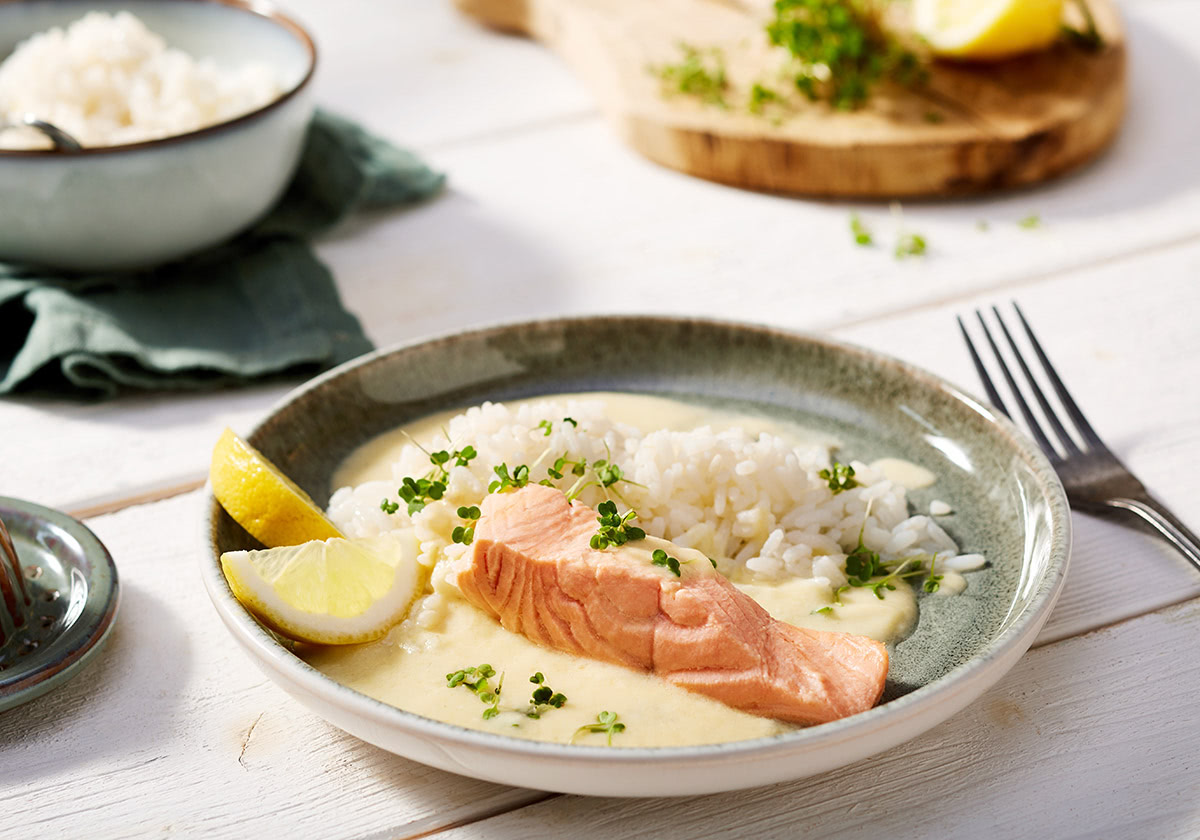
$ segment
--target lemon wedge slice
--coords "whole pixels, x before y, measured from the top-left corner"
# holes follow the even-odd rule
[[[1059,36],[1063,12],[1063,0],[915,0],[913,8],[914,28],[927,42],[934,53],[941,56],[964,59],[995,60],[1048,47]]]
[[[221,567],[236,598],[265,625],[290,639],[319,644],[355,644],[376,640],[404,618],[418,592],[421,581],[418,562],[418,544],[412,529],[361,539],[334,539],[260,550],[225,552],[221,557]]]
[[[210,470],[210,481],[215,498],[237,523],[267,547],[286,546],[343,536],[308,495],[255,449],[227,428],[223,433],[214,448]]]

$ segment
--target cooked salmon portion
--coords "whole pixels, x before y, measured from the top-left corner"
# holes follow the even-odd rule
[[[512,493],[492,494],[484,501],[472,548],[455,579],[466,600],[500,620],[501,625],[543,646],[654,673],[680,686],[749,713],[801,724],[824,723],[872,708],[881,697],[888,668],[888,655],[883,644],[863,636],[798,628],[779,621],[713,569],[705,555],[652,538],[598,551],[588,545],[599,526],[596,512],[550,487],[531,485]],[[680,575],[651,563],[652,550],[661,549],[680,561]]]

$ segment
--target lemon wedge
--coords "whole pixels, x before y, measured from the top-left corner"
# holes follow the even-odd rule
[[[343,536],[308,495],[255,449],[227,428],[223,433],[214,448],[210,470],[210,481],[215,498],[237,523],[267,547],[286,546]]]
[[[916,32],[925,39],[934,53],[941,56],[964,59],[995,60],[1048,47],[1059,36],[1063,12],[1063,0],[914,0],[913,19]]]
[[[417,594],[421,582],[418,561],[418,543],[412,529],[361,539],[332,539],[270,549],[227,552],[221,556],[222,569],[236,598],[257,618],[278,633],[299,641],[330,645],[363,643],[381,638],[404,617]]]

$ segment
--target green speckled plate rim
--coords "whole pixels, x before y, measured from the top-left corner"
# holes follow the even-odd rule
[[[773,340],[808,343],[869,365],[883,366],[944,398],[959,402],[989,423],[1006,446],[1030,469],[1049,512],[1051,532],[1046,567],[1020,611],[982,651],[935,680],[867,712],[822,725],[763,738],[685,747],[626,747],[621,749],[531,741],[469,729],[407,712],[334,681],[295,655],[237,603],[220,568],[216,537],[220,507],[207,487],[207,519],[203,526],[209,551],[200,568],[205,585],[224,620],[233,622],[269,661],[263,663],[295,682],[304,691],[349,706],[372,723],[473,747],[528,757],[546,756],[577,757],[591,764],[622,764],[632,760],[669,763],[717,761],[729,758],[750,759],[781,748],[792,749],[806,744],[835,743],[886,727],[891,719],[913,718],[943,701],[950,705],[961,692],[973,690],[969,679],[994,661],[1024,653],[1051,610],[1064,584],[1071,544],[1070,511],[1062,485],[1049,461],[1030,439],[1006,418],[949,382],[925,370],[885,354],[813,334],[754,323],[703,318],[621,314],[608,314],[507,322],[445,333],[379,349],[325,372],[285,395],[250,433],[251,438],[281,410],[334,379],[386,357],[457,340],[481,340],[506,333],[569,328],[619,321],[642,330],[663,326],[754,333]],[[1003,672],[991,675],[981,692],[1003,676]],[[934,714],[923,732],[946,717]]]
[[[56,655],[33,670],[23,671],[17,666],[0,673],[0,713],[35,699],[73,678],[100,651],[112,628],[120,600],[118,574],[111,554],[95,534],[81,522],[62,512],[16,498],[0,496],[0,512],[8,523],[12,512],[31,522],[50,522],[71,535],[78,543],[90,567],[86,580],[87,598],[83,609],[69,627],[51,643],[50,648]],[[55,555],[66,565],[78,570],[80,565],[73,552],[64,551]],[[12,527],[14,542],[19,538]]]

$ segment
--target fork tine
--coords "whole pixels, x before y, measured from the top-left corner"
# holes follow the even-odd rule
[[[1011,419],[1011,415],[990,377],[979,355],[965,326],[961,316],[955,316],[978,376],[983,384],[990,402],[1006,416]]]
[[[1095,448],[1107,451],[1107,448],[1086,419],[1066,388],[1038,341],[1019,306],[1014,300],[1013,305],[1033,348],[1060,400],[1075,425],[1084,439]]]
[[[1061,460],[1058,453],[1043,431],[1035,416],[1032,412],[1016,382],[980,311],[976,309],[976,315],[1010,390],[1033,437],[1045,454],[1053,461]]]
[[[993,306],[992,311],[1004,334],[1015,358],[1019,365],[1042,411],[1043,415],[1062,443],[1068,455],[1077,455],[1083,453],[1058,418],[1057,414],[1049,403],[1043,391],[1029,368],[1012,336],[997,307]]]

